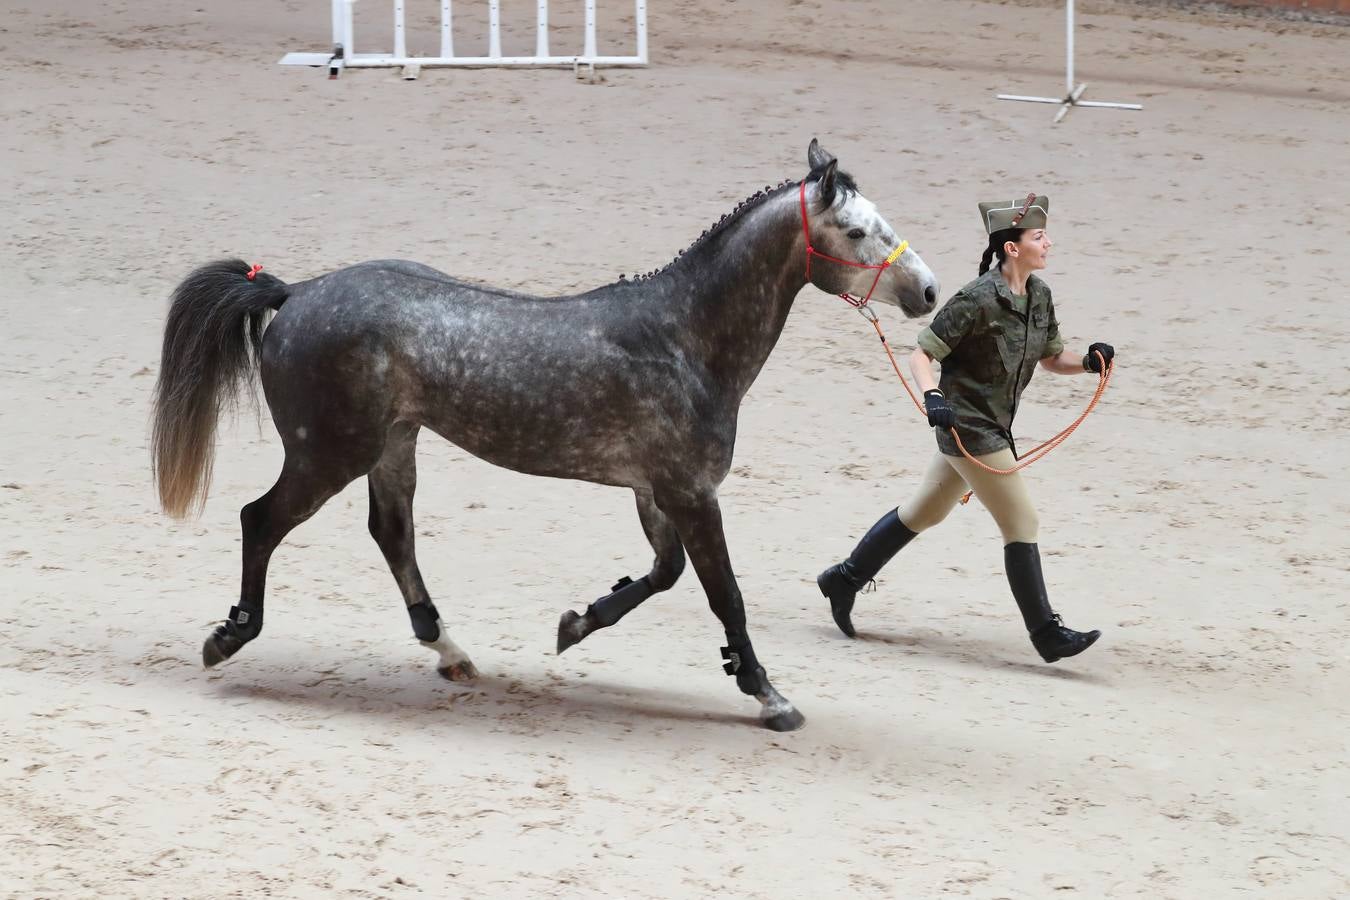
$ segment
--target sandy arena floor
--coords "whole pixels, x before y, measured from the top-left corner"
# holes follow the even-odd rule
[[[655,0],[651,67],[579,84],[568,71],[352,72],[337,81],[274,63],[285,50],[324,48],[328,13],[319,0],[198,4],[14,0],[0,19],[0,178],[4,199],[0,249],[0,894],[9,897],[832,897],[1328,898],[1350,896],[1350,818],[1346,431],[1350,426],[1350,306],[1338,279],[1350,263],[1350,29],[1099,4],[1081,12],[1079,69],[1092,98],[1143,101],[1144,112],[1078,111],[1053,128],[1050,107],[996,102],[994,92],[1053,93],[1062,83],[1062,22],[1057,4],[913,0],[900,13],[883,1]],[[736,465],[721,494],[729,538],[761,658],[809,723],[788,736],[755,728],[756,705],[719,672],[720,631],[692,574],[617,627],[556,658],[556,619],[651,562],[627,492],[494,469],[430,435],[420,444],[419,551],[431,593],[484,675],[472,689],[445,684],[411,636],[398,592],[365,528],[365,486],[358,481],[291,537],[272,562],[267,633],[218,672],[201,671],[199,643],[238,595],[238,508],[272,484],[281,452],[269,419],[248,414],[222,428],[215,485],[202,519],[178,524],[158,512],[148,468],[147,425],[167,293],[197,263],[239,254],[292,281],[367,258],[401,256],[497,285],[558,294],[657,267],[761,185],[802,175],[809,138],[819,136],[943,280],[945,297],[973,276],[983,242],[975,202],[1037,188],[1054,198],[1052,286],[1071,345],[1114,342],[1120,369],[1101,409],[1060,452],[1031,470],[1052,597],[1072,625],[1106,631],[1090,654],[1052,667],[1034,657],[1003,578],[995,525],[974,503],[902,555],[858,606],[859,641],[840,637],[813,582],[885,508],[906,498],[932,448],[864,321],[809,287],[744,407]],[[1091,380],[1039,376],[1018,425],[1026,439],[1049,435],[1087,402]],[[920,323],[885,317],[896,346],[908,348]],[[529,46],[525,3],[507,40]],[[554,22],[575,21],[576,2],[554,7]],[[422,26],[437,6],[424,0],[411,13]]]

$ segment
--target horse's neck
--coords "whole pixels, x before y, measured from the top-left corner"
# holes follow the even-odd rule
[[[687,290],[691,305],[691,336],[696,337],[696,351],[723,388],[733,391],[738,398],[746,392],[779,339],[795,297],[805,284],[806,256],[794,194],[780,192],[745,213],[716,238],[687,252],[670,274]]]

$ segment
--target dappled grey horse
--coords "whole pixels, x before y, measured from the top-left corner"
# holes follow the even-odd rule
[[[747,199],[662,270],[573,296],[535,297],[466,283],[414,262],[369,261],[291,286],[236,259],[211,263],[191,273],[174,291],[166,324],[153,430],[155,472],[163,508],[178,517],[201,508],[209,484],[218,414],[259,369],[267,403],[286,452],[281,472],[271,490],[242,509],[243,569],[239,603],[205,641],[202,658],[208,668],[230,657],[261,632],[268,559],[285,536],[355,478],[368,477],[370,528],[403,594],[416,638],[439,654],[440,674],[459,682],[477,675],[467,655],[451,640],[423,582],[414,553],[415,440],[423,426],[488,462],[522,472],[632,488],[636,495],[639,519],[656,556],[650,572],[635,580],[625,577],[583,614],[564,612],[558,633],[559,653],[674,584],[689,557],[728,639],[722,655],[740,690],[761,700],[763,723],[777,731],[799,728],[804,718],[771,684],[751,645],[742,601],[724,539],[717,492],[732,463],[739,405],[778,339],[795,297],[808,281],[827,292],[864,294],[917,316],[934,308],[938,282],[917,254],[907,248],[831,156],[811,141],[808,177],[769,188]]]

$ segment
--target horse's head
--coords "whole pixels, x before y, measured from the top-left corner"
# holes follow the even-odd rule
[[[916,317],[932,311],[938,300],[939,282],[915,250],[906,247],[895,255],[904,243],[871,202],[858,191],[851,177],[837,168],[837,158],[823,150],[814,138],[808,150],[809,174],[802,194],[808,242],[815,252],[808,254],[808,278],[815,286],[830,293],[855,295],[899,307],[907,316]]]

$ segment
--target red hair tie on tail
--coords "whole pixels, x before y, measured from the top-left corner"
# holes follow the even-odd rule
[[[246,275],[246,279],[250,281],[254,281],[256,276],[263,268],[263,266],[259,264],[254,264]]]

